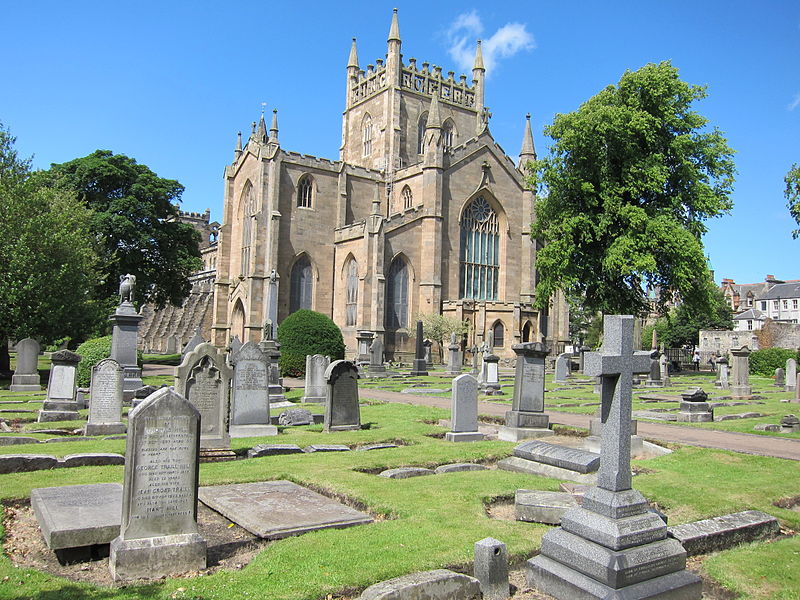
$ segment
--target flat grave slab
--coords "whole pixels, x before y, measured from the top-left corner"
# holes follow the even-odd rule
[[[689,556],[693,555],[722,550],[744,543],[774,536],[780,532],[780,526],[776,518],[764,512],[753,510],[750,510],[693,522],[668,528],[668,535],[681,542]]]
[[[289,481],[280,480],[261,482],[204,487],[199,488],[199,499],[206,505],[260,538],[279,539],[320,529],[341,528],[370,523],[374,520],[368,515]]]
[[[581,450],[538,441],[529,441],[515,447],[513,453],[515,457],[542,463],[584,474],[597,471],[601,455]]]
[[[110,543],[119,533],[122,505],[122,485],[118,483],[95,484],[40,488],[33,489],[31,493],[31,504],[46,543],[51,550],[58,550]]]

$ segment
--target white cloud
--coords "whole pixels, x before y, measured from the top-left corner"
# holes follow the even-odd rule
[[[482,41],[482,50],[484,62],[488,76],[502,59],[509,58],[521,51],[534,49],[536,45],[533,36],[527,31],[525,23],[507,23]],[[447,33],[447,38],[450,45],[448,52],[462,70],[469,72],[474,64],[475,46],[476,40],[484,33],[484,26],[476,10],[461,14],[454,20]]]
[[[787,110],[792,111],[799,106],[800,106],[800,94],[797,94],[792,102],[787,106]]]

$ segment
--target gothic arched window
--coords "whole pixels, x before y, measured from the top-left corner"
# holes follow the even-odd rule
[[[312,301],[313,281],[311,264],[307,256],[303,255],[297,260],[292,268],[290,280],[291,280],[290,295],[290,314],[300,309],[312,309]]]
[[[420,154],[424,153],[425,140],[424,139],[428,114],[424,112],[420,117],[418,123],[418,130],[417,128],[418,136],[417,153]]]
[[[364,118],[362,126],[363,152],[363,156],[368,157],[372,152],[372,146],[373,128],[371,116],[368,113]]]
[[[243,191],[241,204],[242,208],[241,215],[242,223],[241,246],[240,275],[245,276],[249,274],[250,266],[252,223],[254,219],[255,207],[253,187],[251,183],[247,181]]]
[[[532,342],[532,326],[530,322],[531,321],[527,321],[524,326],[522,332],[522,343]]]
[[[386,310],[386,326],[392,329],[405,328],[408,324],[408,285],[409,281],[407,264],[403,259],[398,257],[391,264],[387,277]]]
[[[454,145],[455,139],[454,129],[454,125],[452,120],[448,119],[444,124],[442,128],[442,139],[443,149],[446,153],[450,151]]]
[[[356,325],[357,317],[358,284],[359,280],[358,271],[358,262],[352,257],[347,264],[346,273],[346,293],[345,316],[345,326],[351,327]]]
[[[502,321],[497,321],[494,325],[492,329],[493,335],[494,346],[502,348],[504,345],[504,334],[505,330]]]
[[[460,276],[460,297],[464,299],[489,300],[498,300],[499,262],[499,223],[497,214],[483,196],[478,196],[465,208],[461,221]]]
[[[410,187],[407,185],[402,189],[401,196],[403,203],[403,210],[412,208],[413,200],[412,193]]]
[[[298,183],[297,206],[299,207],[312,208],[313,191],[313,178],[307,174],[301,177]]]

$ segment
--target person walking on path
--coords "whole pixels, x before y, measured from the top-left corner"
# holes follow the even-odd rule
[[[699,372],[700,357],[700,353],[698,349],[695,349],[695,350],[693,354],[692,361],[694,365],[694,370]]]

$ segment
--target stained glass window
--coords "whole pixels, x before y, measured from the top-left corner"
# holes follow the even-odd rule
[[[483,196],[478,196],[466,208],[461,219],[460,276],[460,297],[464,299],[489,300],[498,300],[499,262],[499,224],[497,214]]]
[[[355,259],[351,259],[348,264],[346,273],[346,305],[345,326],[355,326],[357,318],[358,281],[358,265]]]
[[[387,327],[394,329],[407,327],[408,321],[408,268],[405,262],[402,258],[396,258],[391,265],[387,277],[386,312],[386,323]]]

